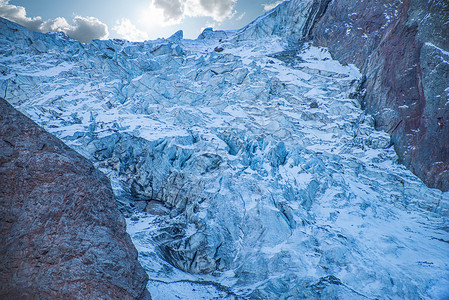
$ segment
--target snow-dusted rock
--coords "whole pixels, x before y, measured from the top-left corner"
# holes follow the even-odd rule
[[[375,0],[359,1],[343,0],[324,3],[325,14],[311,17],[314,27],[308,34],[316,44],[328,47],[335,58],[348,63],[355,63],[366,78],[361,86],[365,91],[361,100],[367,112],[373,114],[378,128],[388,132],[391,136],[396,150],[402,162],[428,185],[445,191],[449,190],[449,62],[449,2],[442,0]]]

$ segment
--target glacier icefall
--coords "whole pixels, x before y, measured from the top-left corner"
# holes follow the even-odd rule
[[[140,254],[140,260],[150,276],[149,289],[155,299],[190,298],[252,298],[256,299],[289,298],[443,298],[449,296],[449,194],[428,188],[399,162],[387,134],[375,130],[373,118],[365,114],[354,97],[360,78],[360,72],[353,65],[343,65],[333,59],[327,50],[305,42],[292,51],[291,41],[280,34],[266,35],[279,20],[267,15],[240,31],[206,31],[200,40],[183,40],[178,33],[175,38],[135,43],[120,40],[94,41],[90,44],[80,44],[60,34],[46,35],[33,33],[2,20],[0,63],[0,94],[27,115],[92,161],[110,177],[120,208],[128,217],[128,229]],[[304,26],[304,15],[297,26]]]

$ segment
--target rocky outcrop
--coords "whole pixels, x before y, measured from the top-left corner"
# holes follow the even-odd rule
[[[0,299],[146,299],[150,298],[146,288],[147,276],[137,260],[137,252],[125,230],[125,222],[116,206],[109,181],[102,173],[95,169],[91,163],[17,111],[4,100],[0,99],[0,272]]]
[[[306,36],[317,44],[328,47],[335,58],[343,62],[356,64],[362,71],[366,78],[360,89],[360,98],[365,109],[374,116],[377,128],[388,132],[402,162],[428,185],[445,191],[449,189],[449,22],[449,3],[445,1],[415,0],[377,1],[322,1],[316,0],[318,14],[311,15],[312,21]]]

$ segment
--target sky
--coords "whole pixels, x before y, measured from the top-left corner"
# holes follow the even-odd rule
[[[63,31],[71,37],[82,42],[89,42],[93,39],[108,39],[117,38],[135,41],[153,40],[159,38],[167,38],[180,29],[184,31],[184,38],[195,39],[207,26],[216,29],[239,29],[246,25],[265,12],[282,2],[277,0],[125,0],[4,0],[0,0],[0,16],[22,25],[34,31],[42,32]]]

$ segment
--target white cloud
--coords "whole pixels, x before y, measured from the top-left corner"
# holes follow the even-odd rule
[[[75,16],[73,20],[73,25],[70,25],[65,18],[59,17],[55,19],[46,21],[41,24],[38,31],[43,32],[50,32],[63,31],[72,38],[80,41],[86,43],[90,42],[93,39],[106,39],[109,35],[107,25],[103,23],[96,18],[92,17],[87,17]]]
[[[247,12],[243,12],[243,13],[235,19],[238,21],[239,21],[243,19],[245,17],[246,13]]]
[[[38,31],[40,26],[43,22],[41,17],[30,18],[26,16],[26,11],[24,7],[12,5],[9,5],[8,0],[0,0],[0,17],[2,17],[22,25],[34,31]]]
[[[75,16],[72,21],[73,25],[70,25],[65,18],[61,17],[45,21],[44,22],[40,16],[31,18],[27,17],[25,8],[20,6],[10,5],[8,0],[0,0],[0,16],[24,26],[31,30],[39,32],[62,31],[71,37],[82,42],[89,42],[93,39],[106,39],[109,35],[107,25],[96,18],[92,17],[87,17]]]
[[[148,34],[136,28],[136,27],[130,20],[126,18],[122,18],[121,20],[117,21],[117,25],[113,27],[113,30],[116,31],[120,38],[126,39],[132,41],[141,42],[139,41],[144,41],[148,39]]]
[[[55,19],[42,22],[36,31],[49,32],[53,32],[62,31],[66,32],[71,26],[68,23],[66,19],[61,17],[59,17]]]
[[[183,2],[180,7],[170,8],[170,5],[163,5],[170,0],[155,0],[150,2],[150,3],[146,8],[141,11],[138,21],[147,31],[154,31],[158,27],[165,27],[178,24],[182,22],[183,16],[183,11],[180,15],[178,12],[179,9],[183,10]],[[178,3],[180,1],[174,0]]]
[[[153,0],[153,3],[154,7],[161,10],[165,19],[168,21],[173,20],[171,21],[176,21],[182,19],[183,15],[183,3],[179,0]]]
[[[220,22],[232,17],[235,13],[234,7],[237,0],[185,0],[185,15],[190,16],[195,16],[210,17],[214,20]]]
[[[263,7],[265,11],[268,11],[274,8],[283,2],[285,1],[281,0],[279,1],[277,1],[273,3],[262,4]]]
[[[163,27],[180,24],[185,17],[211,17],[214,21],[221,22],[232,17],[235,13],[234,7],[237,0],[152,0],[148,7],[143,11],[139,20],[139,23],[144,24],[147,29],[153,28],[159,26],[163,26]]]

